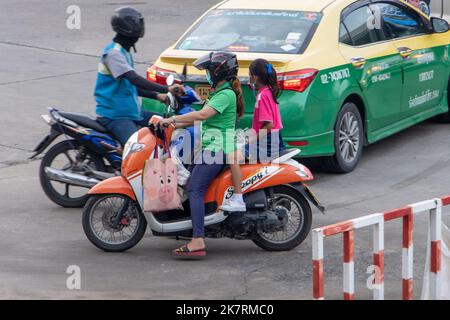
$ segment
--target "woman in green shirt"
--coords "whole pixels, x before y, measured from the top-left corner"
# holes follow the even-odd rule
[[[194,62],[194,67],[207,72],[207,79],[214,90],[201,110],[183,115],[176,116],[162,120],[160,124],[173,124],[178,128],[192,126],[194,122],[201,121],[202,127],[201,143],[202,152],[194,158],[194,163],[191,167],[191,176],[187,186],[187,191],[189,196],[193,230],[193,238],[189,243],[173,251],[173,255],[179,257],[202,257],[206,255],[204,236],[204,218],[205,214],[204,199],[205,194],[210,184],[223,168],[227,155],[235,152],[235,129],[237,117],[243,115],[244,107],[240,80],[237,78],[238,66],[236,55],[228,52],[212,52]]]

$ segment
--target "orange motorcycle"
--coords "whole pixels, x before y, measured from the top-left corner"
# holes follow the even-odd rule
[[[293,159],[299,150],[285,152],[267,164],[242,164],[243,181],[242,185],[247,212],[224,212],[218,209],[224,200],[233,194],[233,189],[230,169],[225,166],[223,170],[212,182],[205,197],[205,235],[209,238],[218,238],[249,239],[264,250],[277,251],[291,250],[302,243],[310,232],[312,220],[311,202],[323,213],[323,207],[304,183],[313,180],[313,176],[308,168]],[[183,209],[155,213],[143,211],[143,171],[146,160],[154,155],[155,148],[161,144],[161,134],[170,139],[174,131],[174,127],[160,128],[155,124],[159,121],[155,116],[147,127],[143,128],[131,136],[124,149],[121,176],[110,178],[99,183],[89,191],[89,199],[84,209],[82,222],[85,234],[93,244],[104,251],[119,252],[130,249],[143,238],[148,224],[154,236],[173,237],[192,237],[192,226],[188,199],[183,202]]]

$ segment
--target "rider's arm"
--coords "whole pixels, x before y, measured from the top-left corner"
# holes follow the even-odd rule
[[[177,123],[174,125],[176,129],[182,128],[186,128],[190,127],[194,125],[194,123]]]
[[[193,123],[196,121],[203,121],[212,117],[218,113],[218,111],[212,107],[207,105],[207,106],[203,107],[201,110],[181,115],[174,116],[168,119],[167,118],[168,122],[173,123]]]
[[[185,94],[183,86],[179,84],[175,84],[171,86],[166,86],[155,83],[147,80],[139,75],[133,70],[123,73],[122,77],[128,80],[140,90],[151,91],[155,91],[161,93],[166,93],[171,92],[172,94],[181,95]],[[164,101],[163,99],[159,99],[157,100]]]
[[[113,49],[108,54],[104,56],[103,61],[107,68],[106,72],[107,71],[116,79],[121,79],[125,78],[138,88],[149,91],[155,91],[163,93],[168,93],[168,87],[151,82],[140,76],[136,73],[133,67],[127,60],[123,54],[119,50]]]
[[[137,74],[134,70],[131,70],[120,76],[128,80],[139,89],[147,91],[154,91],[162,93],[166,93],[169,91],[169,87],[152,82],[149,81]]]
[[[203,121],[208,119],[220,113],[221,115],[227,108],[231,107],[231,101],[229,95],[224,92],[219,92],[210,99],[207,105],[204,106],[201,110],[183,115],[172,117],[172,122],[179,122],[183,123],[185,122],[192,123],[196,121]]]
[[[151,82],[144,78],[138,75],[135,71],[133,67],[127,60],[123,54],[118,50],[112,50],[103,58],[103,62],[106,66],[105,72],[109,72],[115,79],[126,79],[129,81],[139,89],[147,91],[153,91],[161,93],[166,93],[170,91],[173,93],[183,93],[182,85],[174,85],[170,87]],[[154,97],[151,93],[150,95]]]
[[[181,115],[174,116],[168,119],[161,120],[161,124],[165,124],[188,123],[193,123],[196,121],[203,121],[208,119],[220,113],[220,114],[224,112],[227,108],[231,106],[231,102],[229,96],[223,93],[219,93],[209,100],[208,104],[204,106],[201,110]]]
[[[143,97],[152,99],[156,99],[162,102],[164,102],[167,96],[165,94],[161,94],[154,91],[150,91],[137,88],[139,97]]]

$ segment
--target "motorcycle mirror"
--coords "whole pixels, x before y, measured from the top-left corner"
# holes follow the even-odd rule
[[[171,74],[167,77],[166,82],[167,86],[172,86],[174,84],[175,80],[175,76]]]

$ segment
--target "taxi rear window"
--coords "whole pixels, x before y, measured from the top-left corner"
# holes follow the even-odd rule
[[[198,22],[178,44],[176,48],[182,50],[195,50],[247,52],[295,54],[303,53],[310,41],[322,17],[322,13],[298,11],[258,10],[213,10]]]

